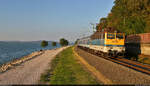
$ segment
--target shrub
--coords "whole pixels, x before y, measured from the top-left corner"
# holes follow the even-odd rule
[[[67,46],[69,44],[68,40],[67,40],[63,38],[61,38],[60,41],[60,45],[63,46]]]
[[[52,42],[52,46],[56,46],[57,43],[56,42]]]
[[[48,41],[43,40],[41,43],[41,46],[44,47],[48,46]]]

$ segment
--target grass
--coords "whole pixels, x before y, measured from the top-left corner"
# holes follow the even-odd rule
[[[148,55],[140,55],[142,54],[135,56],[128,56],[128,58],[126,59],[128,59],[139,62],[145,64],[149,64],[150,66],[150,56]]]
[[[150,57],[145,55],[139,55],[138,60],[138,62],[144,63],[145,64],[149,64],[150,66]]]
[[[87,84],[85,85],[94,84],[98,84],[97,80],[86,70],[85,69],[81,63],[80,65],[80,63],[74,55],[72,49],[74,47],[70,47],[66,49],[57,55],[55,59],[53,59],[51,65],[51,69],[46,71],[46,73],[42,74],[41,77],[41,81],[46,82],[48,82],[53,85],[64,85],[69,84],[71,85],[78,84],[76,85],[81,84]]]

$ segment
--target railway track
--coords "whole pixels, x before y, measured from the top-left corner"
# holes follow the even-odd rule
[[[109,57],[104,54],[101,52],[92,50],[92,49],[87,48],[79,46],[77,47],[85,51],[87,51],[87,52],[95,55],[105,59],[113,62],[119,64],[130,68],[143,73],[150,75],[150,65],[142,64],[138,62],[133,61],[123,58],[119,58]]]

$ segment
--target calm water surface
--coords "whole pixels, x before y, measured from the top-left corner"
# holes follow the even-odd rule
[[[4,42],[0,41],[0,65],[15,59],[25,56],[35,51],[39,51],[41,49],[45,50],[46,49],[52,49],[60,47],[60,46],[58,43],[56,47],[52,46],[51,47],[51,42],[49,42],[49,45],[47,47],[43,48],[40,46],[41,41],[27,42]]]

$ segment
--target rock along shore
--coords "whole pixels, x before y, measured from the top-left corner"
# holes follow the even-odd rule
[[[3,73],[0,74],[0,85],[23,85],[21,84],[27,85],[36,84],[40,84],[40,82],[39,82],[41,74],[45,72],[49,67],[50,69],[50,67],[49,63],[50,64],[53,58],[55,58],[55,57],[58,53],[62,51],[66,48],[68,47],[63,47],[59,48],[50,50],[45,50],[40,52],[36,52],[33,54],[28,55],[30,56],[26,56],[28,57],[28,61],[24,62],[18,65],[16,64],[18,66],[15,66],[7,71]],[[30,60],[29,60],[30,58],[35,58]]]
[[[10,69],[24,62],[36,57],[43,54],[44,53],[44,49],[43,51],[37,51],[33,52],[30,54],[26,56],[13,60],[4,64],[0,66],[0,73],[2,73],[8,70],[9,69]]]

